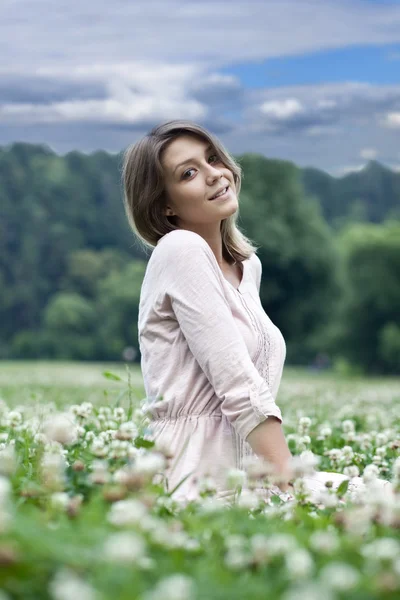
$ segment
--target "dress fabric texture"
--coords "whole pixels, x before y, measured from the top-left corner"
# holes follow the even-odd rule
[[[198,478],[210,474],[217,486],[217,497],[228,499],[232,492],[226,486],[226,470],[230,468],[243,469],[246,456],[258,460],[245,438],[259,424],[272,415],[282,421],[282,415],[276,401],[286,355],[286,345],[280,330],[275,326],[262,307],[259,294],[262,269],[260,260],[255,253],[242,262],[242,280],[237,290],[225,277],[208,243],[197,233],[180,229],[169,232],[161,238],[150,256],[142,285],[139,306],[138,330],[142,373],[146,396],[146,411],[151,421],[149,429],[156,440],[169,444],[174,456],[166,473],[169,492],[186,478],[174,494],[174,498],[188,501],[198,498]],[[323,482],[324,476],[320,472],[318,481]]]

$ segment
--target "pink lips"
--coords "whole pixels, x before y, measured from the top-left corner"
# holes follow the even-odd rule
[[[215,198],[211,198],[210,201],[215,201],[222,200],[226,199],[229,194],[230,189],[229,186],[226,186],[227,189],[225,193]]]

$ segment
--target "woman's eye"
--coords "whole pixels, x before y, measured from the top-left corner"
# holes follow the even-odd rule
[[[209,161],[212,160],[212,162],[218,162],[219,158],[217,154],[214,154],[209,157]],[[188,178],[188,174],[195,169],[189,169],[182,174],[182,179],[186,179]]]
[[[191,173],[189,172],[195,169],[189,169],[183,173],[182,178],[185,179],[187,178],[187,173]]]

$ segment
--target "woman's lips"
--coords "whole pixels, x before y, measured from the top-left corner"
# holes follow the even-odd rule
[[[229,195],[230,188],[228,187],[230,186],[226,186],[227,188],[225,192],[219,196],[215,197],[216,198],[211,198],[210,201],[217,201],[226,199]]]

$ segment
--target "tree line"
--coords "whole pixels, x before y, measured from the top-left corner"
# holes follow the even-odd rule
[[[400,370],[400,177],[373,160],[362,172],[336,179],[316,169],[300,169],[291,162],[268,159],[256,153],[237,157],[243,170],[239,226],[261,249],[257,252],[264,267],[260,295],[265,311],[284,334],[287,346],[287,364],[309,365],[322,355],[332,362],[366,373],[398,374]],[[140,289],[149,256],[135,242],[124,214],[120,176],[123,154],[112,155],[102,151],[87,155],[77,152],[58,157],[49,147],[18,143],[0,150],[0,358],[46,358],[92,360],[120,360],[129,357],[140,362],[137,323]]]

